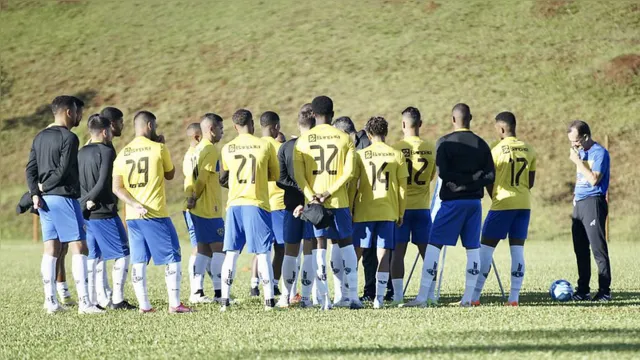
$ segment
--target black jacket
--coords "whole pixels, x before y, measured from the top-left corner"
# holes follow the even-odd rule
[[[292,211],[299,205],[304,205],[305,200],[303,192],[298,186],[295,180],[293,160],[293,154],[297,138],[289,140],[282,144],[278,152],[278,158],[280,170],[280,174],[279,178],[276,182],[277,186],[284,190],[284,203],[287,210]]]
[[[100,143],[90,143],[82,148],[79,152],[78,157],[79,173],[81,192],[80,204],[83,212],[83,216],[87,219],[105,219],[117,216],[117,198],[112,192],[112,181],[113,165],[116,155],[115,151],[112,146]],[[90,199],[97,206],[91,211],[87,210],[86,204]]]
[[[365,148],[371,145],[371,142],[368,137],[365,131],[361,130],[355,134],[355,146],[356,150],[360,150]]]

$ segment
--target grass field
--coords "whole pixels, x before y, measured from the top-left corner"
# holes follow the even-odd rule
[[[200,306],[197,313],[184,315],[168,315],[162,267],[151,267],[149,283],[151,302],[160,312],[144,316],[134,312],[113,312],[98,316],[81,316],[74,312],[49,316],[42,309],[41,282],[39,276],[40,246],[22,242],[3,243],[0,252],[0,273],[4,275],[0,298],[0,358],[190,358],[197,357],[220,358],[390,358],[423,358],[430,356],[468,358],[637,358],[640,348],[640,289],[636,277],[636,255],[640,250],[639,243],[612,242],[614,302],[600,305],[551,302],[547,292],[552,280],[562,278],[575,282],[575,265],[570,242],[531,241],[526,247],[527,269],[520,308],[503,307],[495,279],[492,275],[487,283],[488,296],[480,308],[464,309],[448,304],[459,300],[464,282],[464,252],[461,247],[448,250],[444,275],[442,307],[433,309],[393,309],[373,310],[369,304],[367,309],[356,311],[341,309],[328,312],[297,308],[271,313],[262,311],[261,301],[248,299],[249,273],[247,269],[249,255],[241,256],[239,277],[231,291],[241,304],[228,313],[220,314],[217,306]],[[502,244],[496,252],[496,262],[503,280],[509,285],[509,247]],[[418,282],[414,278],[406,294],[412,298],[417,292]],[[129,280],[126,287],[127,298],[136,301]],[[406,257],[408,267],[415,257],[413,252]],[[183,279],[183,300],[189,286]]]

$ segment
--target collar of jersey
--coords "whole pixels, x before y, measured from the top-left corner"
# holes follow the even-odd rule
[[[470,132],[471,130],[467,128],[458,128],[460,129],[455,129],[454,132],[461,132],[465,131]]]
[[[515,136],[509,136],[507,137],[506,137],[502,140],[509,140],[514,139],[512,140],[517,140],[517,137]]]

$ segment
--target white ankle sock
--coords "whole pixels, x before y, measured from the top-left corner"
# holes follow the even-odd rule
[[[376,275],[376,298],[380,301],[382,301],[384,297],[388,282],[389,278],[389,272],[377,272]]]
[[[345,288],[348,289],[348,294],[349,299],[353,301],[358,299],[358,262],[356,254],[353,245],[347,245],[349,246],[341,247],[340,249],[343,261],[343,282],[345,282]],[[345,295],[343,292],[343,296]]]
[[[95,305],[97,304],[96,280],[96,259],[87,259],[87,274],[88,292],[89,300],[90,304]]]
[[[69,291],[67,282],[63,282],[56,282],[55,284],[59,299],[60,298],[66,298],[71,296],[70,292]]]
[[[510,246],[511,260],[511,288],[508,301],[511,302],[519,302],[519,295],[522,285],[524,277],[525,271],[524,246]]]
[[[99,258],[98,262],[96,264],[96,268],[100,268],[101,269],[104,292],[104,298],[108,300],[112,294],[112,290],[109,284],[108,274],[107,267],[107,261],[102,258]]]
[[[41,267],[41,273],[43,281],[44,287],[45,305],[49,308],[55,307],[58,303],[56,295],[56,283],[55,279],[56,273],[56,266],[57,258],[46,254],[44,254],[42,258]]]
[[[282,289],[282,297],[286,299],[287,298],[291,298],[292,289],[296,281],[297,274],[296,263],[296,257],[285,255],[283,259],[282,270],[282,276],[284,285]]]
[[[178,307],[180,304],[180,298],[181,270],[181,262],[174,262],[166,265],[165,270],[165,280],[167,288],[169,304],[170,307]]]
[[[126,281],[129,266],[130,256],[125,256],[115,260],[112,271],[113,284],[114,284],[113,288],[112,301],[115,304],[121,303],[124,299],[124,288]]]
[[[74,254],[72,257],[72,272],[75,282],[78,299],[78,303],[81,308],[88,307],[92,304],[89,301],[88,293],[87,266],[87,256],[80,254]]]
[[[420,281],[420,287],[418,295],[416,298],[417,301],[424,301],[428,300],[429,291],[431,287],[434,282],[436,275],[438,271],[438,266],[440,254],[440,249],[432,245],[428,245],[425,252],[425,260],[423,264],[421,280]]]
[[[343,297],[343,291],[342,293],[344,272],[343,270],[344,266],[339,246],[336,244],[331,245],[331,255],[330,264],[332,269],[334,285],[334,297],[335,301],[340,301]]]
[[[301,296],[303,300],[310,300],[313,288],[313,285],[315,276],[313,262],[314,264],[314,259],[313,255],[304,255],[302,266],[301,277],[301,286],[302,284],[301,292]]]
[[[200,280],[196,281],[195,273],[195,269],[196,255],[190,255],[189,259],[188,268],[189,277],[190,289],[190,294],[194,294],[200,288],[199,281]]]
[[[326,249],[318,249],[316,253],[317,270],[316,274],[317,278],[317,287],[319,294],[322,297],[328,294],[327,280]]]
[[[479,301],[480,299],[482,290],[486,281],[491,268],[492,263],[493,255],[495,248],[490,246],[485,245],[481,245],[479,254],[480,258],[480,273],[478,276],[477,281],[475,285],[473,294],[472,301]]]
[[[467,263],[465,275],[465,290],[461,302],[463,304],[470,303],[480,272],[480,260],[479,249],[466,249],[467,257]]]
[[[264,293],[264,299],[269,300],[274,298],[273,277],[273,273],[272,266],[270,260],[270,252],[261,254],[257,254],[259,275],[262,280],[263,287]]]
[[[109,300],[106,288],[107,281],[105,261],[101,258],[97,258],[95,264],[95,277],[96,299],[98,304],[104,307],[108,305]]]
[[[221,290],[221,277],[222,265],[224,261],[225,257],[225,253],[220,253],[214,252],[211,259],[210,267],[210,271],[214,290]]]
[[[393,300],[396,301],[402,301],[403,299],[403,294],[404,290],[403,286],[404,286],[402,277],[398,279],[392,279],[392,284],[394,292]]]
[[[203,290],[203,280],[207,271],[207,265],[211,260],[211,258],[205,255],[198,253],[196,255],[196,259],[194,265],[194,278],[196,278],[198,282],[198,287],[197,291]]]
[[[290,300],[294,299],[297,293],[297,287],[298,279],[300,275],[301,266],[302,254],[303,247],[301,244],[298,256],[296,258],[296,276],[292,289],[290,293]]]
[[[230,293],[235,273],[237,259],[240,253],[236,251],[227,251],[225,257],[224,261],[222,265],[221,275],[221,293],[222,299],[230,299]]]
[[[139,306],[140,310],[148,310],[152,308],[149,299],[147,289],[147,278],[146,274],[147,264],[143,263],[136,263],[132,265],[132,270],[131,274],[134,290]]]

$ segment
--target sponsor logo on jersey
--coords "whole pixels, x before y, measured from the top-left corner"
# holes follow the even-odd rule
[[[134,153],[141,152],[150,151],[151,149],[151,147],[150,147],[146,146],[148,147],[134,148],[126,147],[124,150],[124,156],[128,156]]]

